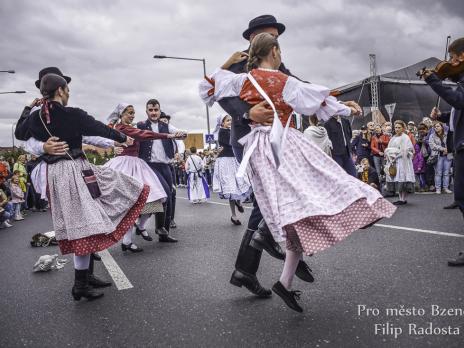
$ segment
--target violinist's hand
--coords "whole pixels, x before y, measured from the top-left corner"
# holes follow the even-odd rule
[[[233,53],[231,57],[220,67],[223,69],[227,69],[232,65],[243,61],[247,59],[248,59],[248,54],[244,52],[239,51],[234,53]]]
[[[64,155],[65,155],[69,148],[67,143],[63,141],[59,141],[59,137],[51,137],[43,144],[43,149],[46,154],[59,156]]]
[[[38,98],[35,98],[29,105],[30,108],[32,108],[36,106],[40,106],[42,102],[42,100]]]
[[[123,153],[124,149],[122,146],[114,146],[114,153],[115,155],[119,155]]]
[[[430,69],[423,69],[421,72],[421,76],[419,76],[423,79],[428,78],[434,71]]]
[[[436,107],[434,107],[431,112],[430,114],[430,118],[433,120],[437,120],[440,116],[441,114],[440,110]]]
[[[266,101],[262,101],[251,108],[248,113],[249,115],[249,119],[255,122],[263,125],[268,126],[272,125],[274,116],[274,112]]]
[[[356,116],[362,116],[362,109],[356,102],[352,101],[345,101],[347,102],[342,102],[351,109],[351,115]]]
[[[130,146],[133,145],[134,141],[134,139],[128,136],[127,136],[126,141],[121,145],[128,147],[126,146]]]

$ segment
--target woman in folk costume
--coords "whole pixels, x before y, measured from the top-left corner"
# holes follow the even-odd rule
[[[395,194],[398,190],[400,199],[392,204],[403,205],[407,204],[406,197],[408,193],[414,193],[415,187],[415,176],[413,163],[414,151],[414,147],[409,136],[405,133],[406,129],[406,125],[404,121],[400,120],[394,121],[394,129],[395,133],[392,137],[385,152],[385,157],[386,161],[385,168],[387,191]]]
[[[231,222],[235,225],[242,225],[236,216],[236,207],[241,213],[245,212],[242,203],[251,193],[251,186],[247,176],[241,179],[236,177],[239,166],[239,164],[235,157],[230,144],[230,131],[232,119],[228,114],[224,116],[219,116],[217,121],[217,141],[222,149],[215,161],[213,181],[213,191],[218,192],[221,199],[228,199],[231,211]]]
[[[187,160],[185,165],[188,178],[187,187],[189,201],[190,200],[193,204],[205,202],[210,196],[209,188],[206,180],[203,175],[203,161],[200,156],[196,155],[197,150],[195,147],[191,147],[190,150],[191,154]]]
[[[87,161],[82,150],[82,135],[96,135],[131,145],[132,139],[94,119],[81,109],[66,107],[69,97],[69,89],[64,78],[55,74],[48,74],[41,79],[40,89],[44,99],[41,109],[31,113],[25,125],[37,140],[45,141],[52,135],[68,143],[69,149],[64,156],[43,155],[43,159],[47,164],[47,188],[56,238],[62,254],[74,253],[75,283],[71,292],[76,301],[84,297],[91,300],[101,297],[103,293],[97,292],[89,286],[89,275],[90,254],[106,249],[120,240],[137,219],[145,204],[150,190],[148,186],[124,174],[105,167],[97,167]]]
[[[239,96],[250,104],[256,104],[265,98],[275,110],[272,126],[253,123],[251,132],[239,141],[245,146],[245,154],[238,173],[239,177],[248,168],[254,193],[266,222],[277,239],[286,238],[287,253],[282,274],[279,281],[273,286],[273,291],[282,298],[289,307],[299,312],[303,310],[298,303],[299,292],[291,290],[293,277],[302,253],[311,254],[325,249],[342,240],[356,230],[367,226],[382,218],[391,216],[396,208],[383,198],[377,190],[349,175],[334,161],[292,126],[290,116],[292,111],[308,115],[316,114],[319,119],[326,120],[334,114],[347,116],[360,111],[359,106],[353,102],[347,103],[350,107],[338,102],[326,87],[302,82],[277,70],[281,62],[280,50],[277,40],[268,33],[260,33],[253,39],[249,53],[248,64],[249,74],[236,74],[220,69],[200,84],[200,95],[206,103],[210,104],[225,97]],[[252,241],[252,247],[262,247]]]
[[[157,212],[163,212],[163,207],[162,203],[166,200],[166,194],[158,178],[144,160],[138,158],[140,145],[140,141],[146,141],[160,139],[176,138],[174,134],[164,134],[158,133],[148,130],[141,130],[131,125],[135,114],[133,105],[121,103],[115,109],[108,118],[111,123],[115,124],[114,128],[124,134],[134,139],[134,145],[125,148],[121,154],[108,161],[104,166],[121,172],[134,178],[150,187],[150,193],[145,206],[137,223],[137,229],[143,239],[149,241],[153,240],[146,230],[145,225],[151,214]],[[139,252],[144,250],[131,242],[135,230],[131,228],[124,237],[121,246],[123,251]]]

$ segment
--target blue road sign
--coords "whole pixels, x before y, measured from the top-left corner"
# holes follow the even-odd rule
[[[210,144],[215,142],[214,138],[214,134],[205,134],[205,142]]]

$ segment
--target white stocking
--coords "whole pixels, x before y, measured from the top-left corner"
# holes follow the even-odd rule
[[[126,233],[123,238],[122,244],[128,245],[132,243],[132,236],[134,232],[134,228],[130,228]]]
[[[86,270],[89,268],[90,260],[90,254],[82,256],[78,256],[74,255],[74,268],[77,270]]]
[[[280,279],[280,281],[284,287],[288,290],[290,290],[292,285],[293,278],[299,262],[302,256],[302,252],[297,252],[286,249],[286,256],[282,273]]]
[[[139,229],[143,230],[145,229],[145,225],[148,220],[151,216],[151,214],[144,214],[139,217],[137,225],[138,225]]]

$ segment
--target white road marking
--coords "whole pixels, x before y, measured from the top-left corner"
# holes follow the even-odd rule
[[[443,236],[456,237],[460,238],[464,237],[464,235],[454,233],[444,232],[414,228],[400,226],[381,224],[375,224],[374,226],[399,230],[409,231],[439,235]],[[229,204],[222,203],[211,201],[206,202],[209,204],[214,204],[218,205],[229,206]],[[176,197],[181,199],[188,200],[188,198],[184,197]],[[253,209],[252,207],[244,206],[245,209]]]
[[[456,237],[460,237],[460,238],[464,237],[464,235],[454,233],[444,232],[429,230],[413,228],[407,227],[390,225],[380,224],[375,224],[374,226],[386,228],[401,230],[411,231],[415,232],[432,234],[445,236]]]
[[[229,207],[229,204],[212,201],[208,201],[204,204],[212,204],[221,205]],[[185,197],[181,197],[177,196],[176,198],[185,199],[183,200],[187,200],[189,199]],[[253,207],[249,207],[244,205],[243,207],[246,209],[253,209]]]
[[[134,287],[129,280],[108,251],[109,250],[105,250],[98,253],[102,259],[103,263],[105,266],[108,272],[112,278],[118,290],[124,290],[129,289]]]

